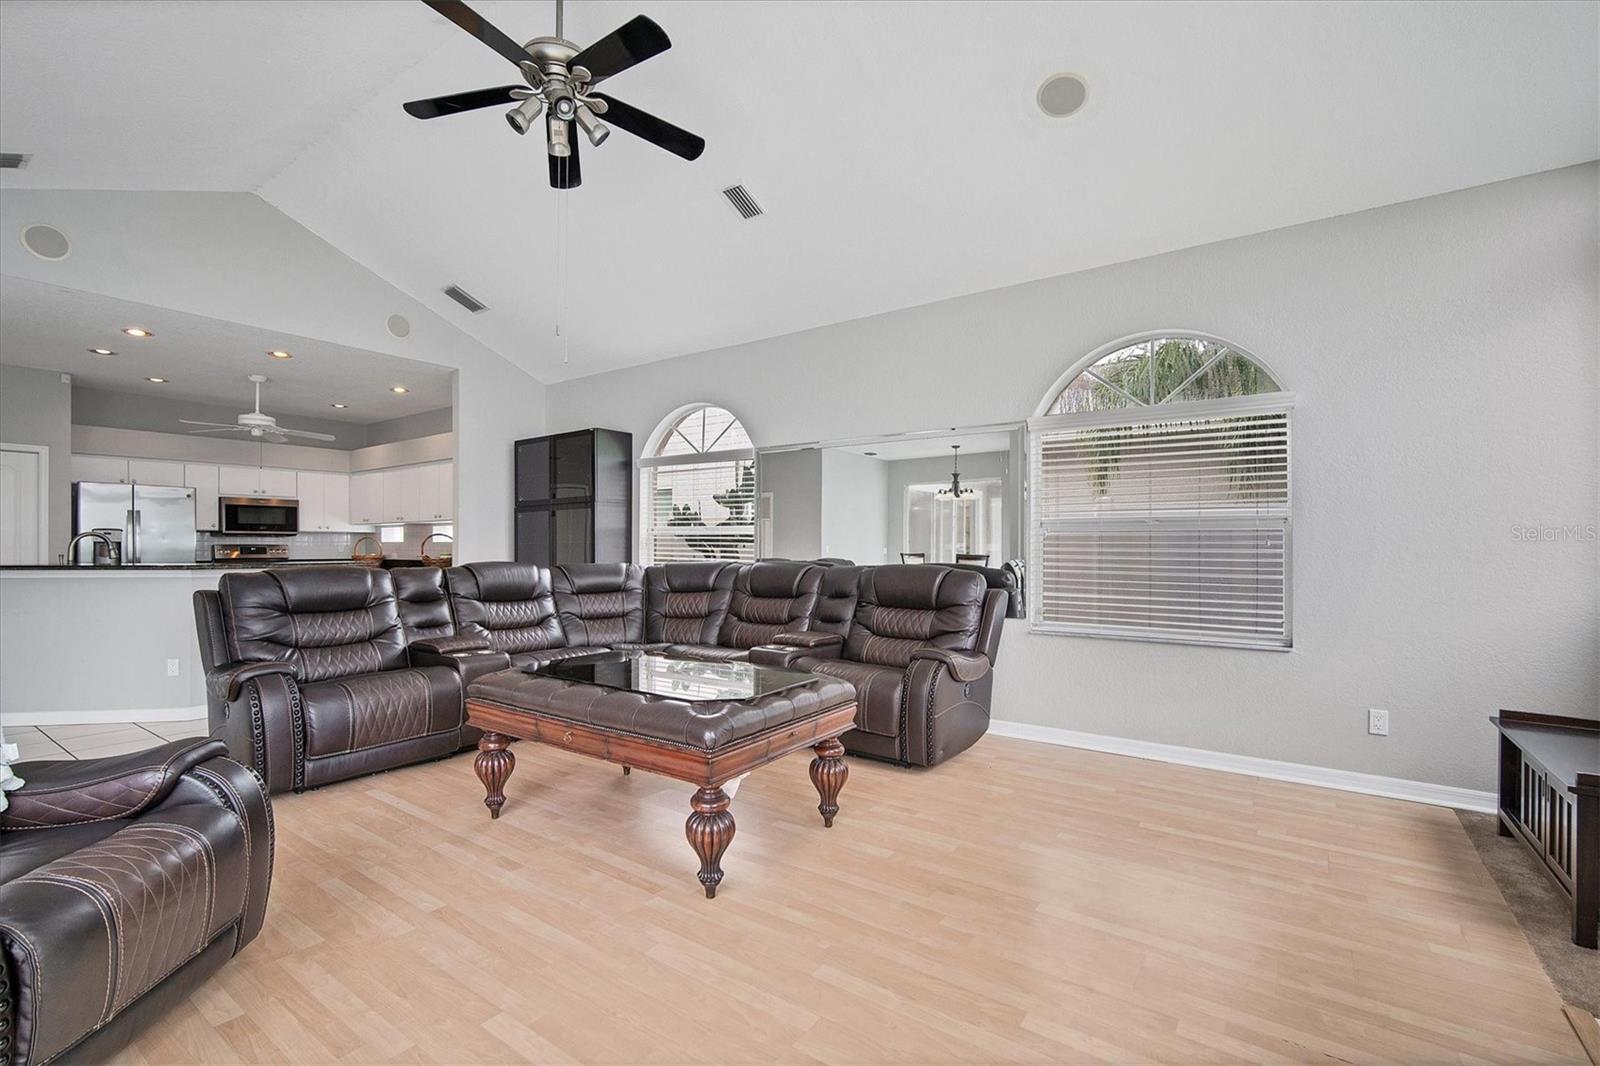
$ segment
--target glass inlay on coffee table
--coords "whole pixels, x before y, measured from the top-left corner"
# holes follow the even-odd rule
[[[523,668],[524,672],[557,678],[568,681],[679,699],[689,702],[751,699],[809,683],[815,679],[808,673],[754,665],[743,661],[713,662],[675,658],[643,651],[606,651]]]

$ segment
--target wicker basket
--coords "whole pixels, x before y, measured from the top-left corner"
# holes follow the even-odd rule
[[[380,567],[384,558],[381,542],[374,535],[363,535],[355,544],[353,549],[352,560],[356,565],[372,568]],[[362,545],[370,541],[376,549],[375,553],[364,553],[360,550]]]
[[[434,533],[424,538],[420,548],[421,561],[424,565],[443,567],[451,565],[452,561],[452,554],[430,555],[428,551],[428,546],[431,541],[442,540],[448,545],[453,546],[453,538],[446,534]]]

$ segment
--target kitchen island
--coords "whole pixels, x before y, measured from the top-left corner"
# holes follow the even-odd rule
[[[93,567],[57,565],[0,567],[0,722],[7,726],[140,721],[182,721],[206,715],[205,681],[191,601],[195,590],[216,588],[222,572],[264,570],[258,561]],[[273,566],[334,565],[349,560],[319,561],[276,561]]]

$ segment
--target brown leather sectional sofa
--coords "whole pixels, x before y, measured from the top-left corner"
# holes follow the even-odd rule
[[[210,738],[174,741],[133,755],[78,761],[37,761],[16,766],[24,787],[8,794],[9,807],[0,817],[0,1062],[25,1066],[56,1061],[104,1061],[146,1023],[179,1002],[260,932],[266,906],[275,846],[269,803],[259,778],[228,757],[221,742]]]
[[[448,754],[476,742],[477,732],[462,723],[466,686],[485,673],[609,649],[646,648],[709,661],[746,660],[828,674],[853,683],[860,706],[856,729],[841,738],[849,752],[929,767],[969,747],[987,729],[991,674],[1008,595],[974,571],[938,566],[853,567],[782,561],[741,564],[710,561],[648,567],[607,563],[546,569],[507,561],[387,571],[347,567],[310,567],[224,575],[217,591],[195,594],[197,625],[207,669],[211,732],[260,772],[271,790],[302,789]]]

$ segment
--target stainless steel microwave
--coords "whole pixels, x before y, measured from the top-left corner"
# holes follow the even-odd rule
[[[294,499],[277,499],[253,497],[220,497],[219,502],[219,531],[226,534],[291,535],[299,532],[298,501]]]

